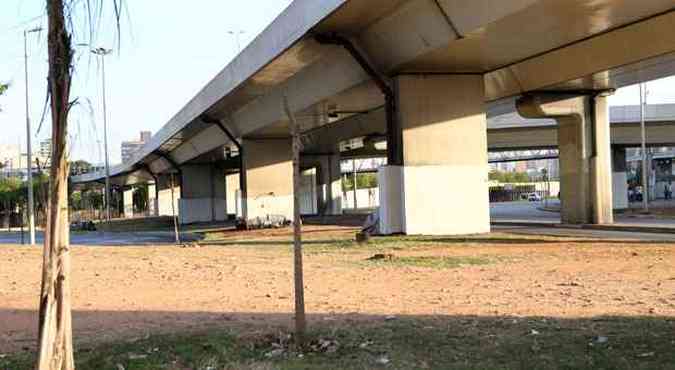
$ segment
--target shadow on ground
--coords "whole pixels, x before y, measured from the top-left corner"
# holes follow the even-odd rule
[[[673,369],[675,362],[675,317],[603,317],[564,319],[548,317],[480,316],[401,316],[391,317],[355,314],[325,315],[309,315],[310,340],[315,346],[301,357],[285,345],[292,314],[190,312],[106,311],[74,312],[75,334],[79,369],[118,369],[117,363],[126,369],[218,369],[358,369],[382,368],[383,362],[390,369]],[[0,358],[0,369],[29,370],[34,348],[36,312],[23,310],[0,310],[1,343],[0,353],[12,353]],[[20,322],[31,323],[30,327],[18,327]]]

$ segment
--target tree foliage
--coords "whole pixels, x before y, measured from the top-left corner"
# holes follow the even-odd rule
[[[378,187],[377,175],[374,173],[358,173],[356,177],[357,185],[359,189],[363,189],[374,188]],[[343,191],[352,191],[354,188],[354,180],[353,175],[349,175],[343,179]]]
[[[81,175],[92,171],[93,165],[90,163],[84,160],[78,160],[70,162],[70,176]]]
[[[504,172],[496,170],[489,173],[489,180],[494,181],[501,183],[522,183],[530,181],[529,174],[522,172]]]
[[[4,95],[8,89],[9,88],[9,84],[0,82],[0,96]],[[2,107],[0,104],[0,112],[2,111]]]

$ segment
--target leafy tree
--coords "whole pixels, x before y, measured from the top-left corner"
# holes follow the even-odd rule
[[[503,183],[521,183],[530,181],[528,174],[523,172],[504,172],[495,170],[489,173],[489,180],[498,182]]]
[[[77,161],[70,162],[70,174],[71,176],[80,175],[86,173],[91,172],[93,165],[90,163],[84,160],[75,160]]]
[[[0,96],[4,95],[7,90],[8,90],[9,86],[9,84],[5,83],[0,83]],[[0,113],[2,110],[0,105],[0,107]]]
[[[363,189],[374,188],[378,187],[377,175],[373,173],[358,173],[356,177],[357,185],[359,189]],[[354,182],[353,175],[351,175],[346,177],[343,181],[343,191],[352,191],[354,188],[353,184]]]

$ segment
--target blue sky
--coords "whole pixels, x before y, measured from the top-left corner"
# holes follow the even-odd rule
[[[120,162],[120,144],[122,140],[136,139],[140,130],[157,131],[230,61],[237,51],[236,41],[229,31],[245,31],[241,36],[242,47],[249,42],[289,4],[292,0],[197,0],[187,1],[145,0],[126,0],[128,12],[123,21],[120,48],[106,59],[108,90],[109,134],[111,162]],[[7,95],[0,99],[3,111],[0,115],[0,144],[25,143],[23,61],[23,29],[47,24],[44,15],[44,0],[1,0],[0,5],[0,81],[13,83]],[[91,59],[85,46],[79,50],[79,61],[73,94],[81,103],[71,114],[71,156],[75,159],[82,158],[94,163],[101,163],[102,124],[100,102],[100,71],[95,58]],[[50,136],[49,122],[38,133],[37,128],[45,97],[47,65],[45,33],[30,35],[29,48],[30,95],[35,142]],[[675,79],[671,78],[649,83],[650,103],[675,103]],[[114,24],[109,11],[101,20],[99,37],[91,43],[95,46],[115,47]],[[610,99],[613,105],[638,104],[639,96],[636,88],[625,88]],[[87,42],[87,31],[79,30],[75,43]]]

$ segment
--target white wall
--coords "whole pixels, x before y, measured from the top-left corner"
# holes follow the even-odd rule
[[[374,208],[379,207],[379,188],[370,188],[366,189],[357,189],[357,205],[359,209],[368,208]],[[354,191],[343,192],[342,200],[342,204],[344,209],[354,209]]]

